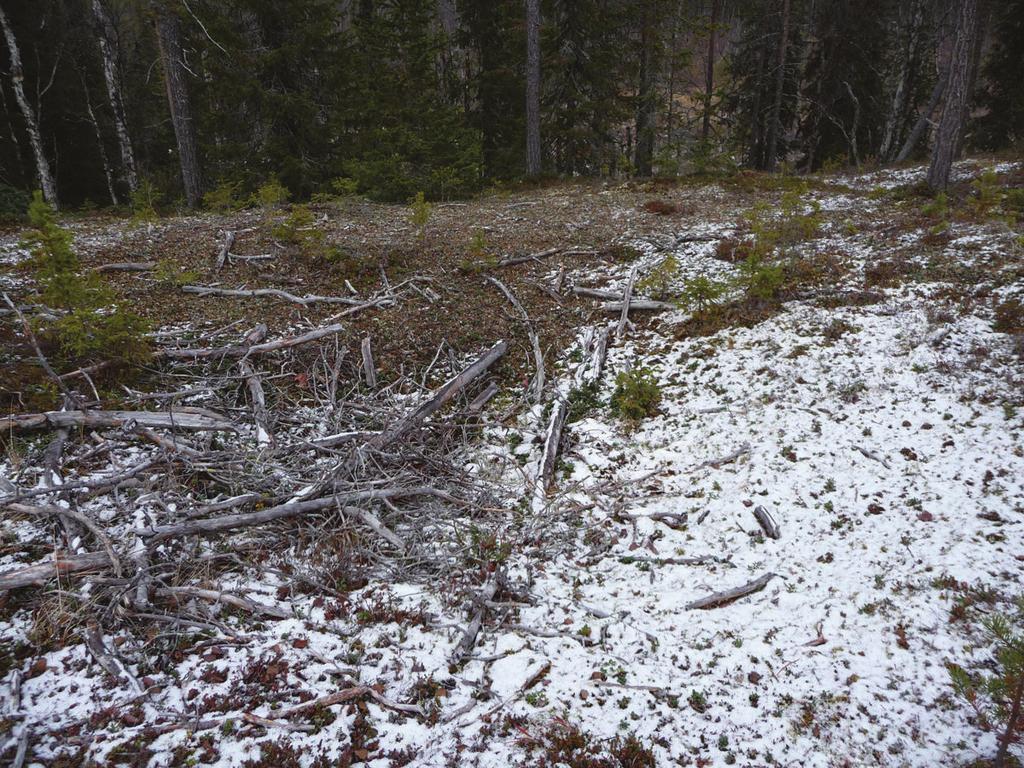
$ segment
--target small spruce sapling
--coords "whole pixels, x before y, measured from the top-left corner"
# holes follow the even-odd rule
[[[991,764],[993,768],[1006,768],[1010,746],[1024,741],[1024,617],[1024,597],[1017,600],[1017,611],[1015,615],[993,615],[982,622],[986,635],[994,647],[993,663],[986,666],[992,671],[987,674],[981,671],[971,672],[956,664],[947,664],[954,692],[969,704],[977,713],[979,725],[985,730],[997,730],[997,752]]]
[[[422,241],[425,237],[427,224],[429,223],[431,216],[433,207],[430,203],[426,201],[424,193],[420,190],[410,202],[410,221],[417,230],[417,236]]]

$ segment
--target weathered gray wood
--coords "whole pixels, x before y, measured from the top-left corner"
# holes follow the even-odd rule
[[[498,578],[494,577],[481,590],[475,601],[476,610],[460,641],[454,650],[451,659],[453,664],[459,664],[465,661],[472,652],[477,637],[482,627],[483,619],[487,609],[487,603],[493,601],[499,587]]]
[[[160,350],[153,354],[155,358],[179,359],[193,360],[217,358],[249,356],[284,350],[311,342],[327,336],[340,333],[347,329],[343,324],[338,323],[312,330],[302,335],[252,345],[236,344],[210,348],[176,349],[170,349]]]
[[[94,552],[79,555],[59,556],[55,559],[25,567],[0,573],[0,592],[31,586],[41,586],[62,575],[67,574],[98,570],[111,566],[109,556],[104,552]]]
[[[277,298],[304,306],[319,303],[353,305],[358,305],[363,303],[359,300],[351,297],[322,296],[313,294],[299,296],[283,290],[271,288],[249,289],[229,289],[212,286],[192,285],[182,286],[182,292],[203,296],[237,297],[244,298],[262,297]]]
[[[760,591],[777,575],[769,572],[752,581],[729,590],[717,592],[692,602],[686,605],[686,610],[707,609],[721,607],[741,598]]]
[[[124,271],[129,272],[143,272],[155,270],[157,267],[157,262],[127,262],[106,264],[97,266],[92,270],[98,273],[103,273]]]
[[[755,518],[767,537],[774,539],[779,539],[781,534],[780,526],[764,505],[758,505],[753,509],[753,514]]]
[[[131,424],[144,427],[198,431],[235,431],[236,427],[222,416],[203,409],[182,408],[171,412],[134,411],[123,410],[53,411],[30,414],[22,414],[0,418],[0,433],[46,429],[75,428],[118,428]]]
[[[225,235],[225,239],[221,249],[218,254],[215,266],[215,271],[218,272],[222,269],[230,254],[230,249],[234,244],[236,237],[235,233],[232,231],[227,231]]]
[[[192,520],[185,523],[137,529],[134,533],[152,542],[192,535],[208,535],[304,515],[337,506],[365,501],[416,496],[443,495],[440,491],[426,487],[378,489],[315,498],[303,501],[292,501],[254,512],[220,516],[213,518]]]
[[[364,380],[368,388],[372,389],[376,389],[377,385],[377,379],[374,359],[372,353],[371,338],[368,336],[361,341],[361,350]]]
[[[544,447],[538,468],[538,474],[536,479],[533,503],[534,512],[540,512],[546,504],[547,489],[552,485],[564,425],[568,414],[568,401],[560,397],[553,405],[545,438]]]
[[[649,300],[632,300],[628,305],[628,311],[639,311],[654,312],[669,311],[677,309],[674,305],[664,302]],[[627,305],[622,302],[609,302],[601,305],[601,311],[612,314],[620,314],[626,309]]]
[[[620,318],[616,330],[616,341],[620,343],[628,320],[628,314],[630,310],[632,295],[637,275],[637,267],[633,267],[630,273],[624,292]]]

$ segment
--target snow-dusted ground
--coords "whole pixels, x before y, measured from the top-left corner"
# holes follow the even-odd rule
[[[756,327],[727,329],[707,338],[675,338],[684,313],[670,313],[611,349],[600,395],[607,403],[617,371],[650,367],[663,388],[661,413],[629,431],[602,406],[568,427],[558,494],[539,517],[512,511],[498,538],[518,542],[506,564],[508,578],[529,600],[499,595],[466,666],[449,666],[468,614],[446,600],[440,585],[372,584],[339,600],[279,593],[273,574],[220,585],[293,613],[290,620],[237,624],[239,637],[168,661],[171,672],[132,668],[146,692],[108,678],[80,644],[47,655],[44,670],[23,681],[21,710],[36,732],[54,735],[36,744],[38,757],[84,748],[101,762],[145,750],[141,764],[240,766],[270,755],[268,744],[280,741],[309,763],[319,756],[380,766],[538,766],[546,730],[570,723],[600,743],[632,733],[652,747],[657,765],[926,766],[963,764],[994,751],[994,738],[978,729],[951,691],[945,664],[987,660],[988,651],[950,609],[973,588],[993,589],[997,603],[1021,592],[1024,505],[1024,364],[1010,337],[994,331],[984,304],[951,314],[940,283],[915,283],[887,290],[876,304],[830,308],[799,300]],[[427,716],[407,717],[380,701],[334,708],[308,734],[246,724],[245,712],[275,720],[275,710],[343,689],[354,681],[375,686],[391,702],[415,703]],[[514,428],[491,427],[472,463],[473,471],[503,476],[511,454],[526,460],[521,497],[530,498],[529,476],[544,428],[539,406]],[[986,264],[993,254],[1019,270],[1021,248],[999,227],[957,225],[946,253],[964,263]],[[851,286],[863,280],[864,266],[884,256],[868,236],[832,224],[812,248],[843,251]],[[723,274],[733,268],[711,257],[714,243],[688,243],[675,249],[682,275]],[[713,610],[687,610],[688,602],[774,573],[764,590]],[[579,283],[621,285],[631,265],[604,272],[572,275]],[[765,539],[751,512],[763,505],[781,526],[780,539]],[[831,215],[879,203],[844,195],[824,202]],[[23,615],[0,629],[0,642],[24,638],[29,620]],[[640,241],[642,273],[666,253]],[[864,187],[912,182],[908,174],[857,180]],[[410,612],[398,621],[364,620],[400,608]],[[1019,281],[996,289],[1002,296],[1021,292]],[[125,659],[136,655],[138,639],[119,649]],[[707,230],[726,234],[736,222],[722,221]]]

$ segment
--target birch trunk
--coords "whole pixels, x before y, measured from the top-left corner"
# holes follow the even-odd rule
[[[86,105],[88,118],[95,132],[99,152],[107,184],[108,190],[112,203],[117,207],[120,203],[115,188],[113,171],[105,147],[102,132],[94,110],[85,77],[83,75],[82,82]]]
[[[906,44],[901,52],[899,71],[884,129],[879,155],[884,160],[891,159],[902,127],[905,123],[911,84],[919,56],[922,37],[924,11],[922,1],[914,0]]]
[[[124,177],[130,191],[135,192],[139,185],[134,153],[124,111],[121,84],[117,65],[116,32],[114,25],[101,0],[93,0],[92,8],[97,27],[96,34],[101,54],[105,82],[119,146]]]
[[[24,77],[19,48],[10,23],[1,6],[0,9],[0,21],[9,51],[10,63],[10,76],[16,99],[26,124],[26,128],[36,165],[37,173],[44,198],[55,208],[59,207],[56,184],[44,151],[37,111],[33,110],[26,97],[23,85]]]

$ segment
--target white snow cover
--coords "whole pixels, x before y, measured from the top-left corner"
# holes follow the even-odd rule
[[[394,701],[420,703],[432,717],[404,717],[368,699],[364,714],[376,733],[367,766],[536,765],[532,751],[552,724],[571,723],[600,741],[633,733],[653,748],[658,765],[912,766],[957,765],[993,753],[995,743],[953,696],[945,663],[986,663],[991,652],[951,608],[974,587],[994,590],[997,608],[1022,590],[1024,499],[1024,418],[1017,408],[1024,385],[1024,363],[1009,336],[994,331],[983,303],[945,320],[941,283],[917,283],[883,292],[879,302],[833,309],[798,300],[753,328],[730,328],[705,338],[675,338],[685,312],[671,312],[610,350],[600,396],[607,403],[617,373],[637,366],[652,370],[662,388],[661,413],[630,430],[601,407],[568,426],[559,490],[545,514],[520,521],[511,498],[506,535],[523,543],[506,562],[508,579],[530,595],[530,603],[503,597],[491,610],[470,661],[460,669],[448,665],[468,618],[464,605],[451,605],[442,584],[372,583],[340,600],[279,593],[277,576],[257,573],[224,587],[291,611],[295,618],[253,626],[222,617],[243,636],[167,662],[171,674],[132,667],[149,692],[140,696],[126,679],[114,684],[79,644],[46,655],[46,670],[22,683],[20,714],[51,738],[35,745],[37,758],[82,746],[101,762],[155,723],[231,717],[233,724],[200,731],[181,726],[142,740],[153,768],[195,759],[227,768],[259,758],[262,745],[282,739],[310,765],[318,755],[346,758],[359,710],[342,706],[314,733],[267,730],[240,722],[245,711],[273,719],[272,700],[287,708],[301,701],[293,692],[327,695],[358,679]],[[526,499],[545,423],[539,406],[513,429],[493,426],[468,462],[478,472],[517,478]],[[946,252],[983,266],[993,254],[1020,268],[1020,248],[998,227],[958,224]],[[855,283],[879,254],[868,236],[833,227],[809,248],[843,251]],[[714,243],[687,243],[674,250],[684,278],[698,274],[727,275],[733,268],[713,258]],[[688,611],[693,600],[765,575],[775,574],[763,590],[721,608]],[[579,283],[622,286],[630,265],[571,276]],[[908,183],[919,170],[851,179],[856,188]],[[765,539],[751,511],[757,504],[765,506],[782,528],[779,540]],[[31,623],[22,613],[0,629],[0,643],[23,642]],[[398,622],[367,622],[365,614],[380,605],[409,612]],[[822,207],[832,213],[876,203],[842,194]],[[645,269],[664,258],[664,249],[637,239]],[[522,475],[502,469],[518,455],[528,464]],[[571,349],[559,374],[567,381],[573,367]],[[497,727],[505,714],[521,718],[515,727]],[[2,521],[8,542],[20,527]],[[727,235],[734,221],[706,230]],[[1022,295],[1019,280],[1001,293]]]

